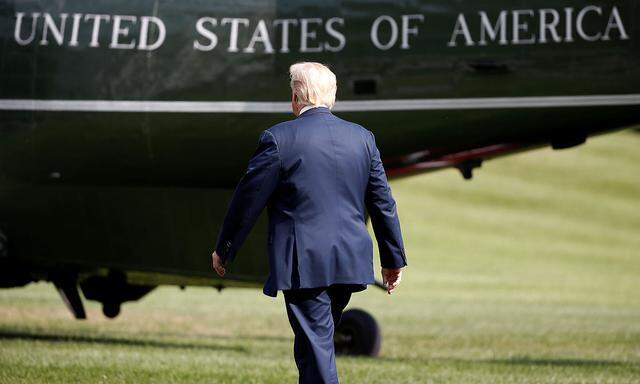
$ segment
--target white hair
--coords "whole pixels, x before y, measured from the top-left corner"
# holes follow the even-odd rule
[[[290,78],[290,86],[292,91],[297,97],[300,104],[304,106],[309,105],[323,105],[331,109],[334,106],[337,87],[336,78],[335,74],[326,66],[320,63],[314,62],[299,62],[290,66],[289,70]]]

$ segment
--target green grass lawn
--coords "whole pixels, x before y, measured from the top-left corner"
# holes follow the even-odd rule
[[[398,291],[389,297],[373,287],[353,297],[350,307],[364,308],[376,317],[384,333],[380,358],[338,358],[338,368],[342,383],[640,383],[640,133],[627,131],[590,139],[586,146],[562,151],[540,150],[485,163],[472,182],[464,181],[456,171],[450,170],[394,181],[392,185],[403,227],[409,265]],[[97,303],[87,302],[89,321],[74,321],[52,286],[43,283],[17,289],[0,290],[0,383],[296,383],[297,374],[292,355],[293,335],[288,325],[281,294],[274,301],[255,289],[229,289],[220,294],[212,289],[163,287],[136,303],[125,304],[121,316],[114,320],[104,319]]]

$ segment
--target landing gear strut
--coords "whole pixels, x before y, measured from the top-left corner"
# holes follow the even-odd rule
[[[86,319],[86,313],[79,293],[77,281],[77,276],[73,274],[57,273],[52,275],[52,281],[66,306],[72,313],[76,319]]]

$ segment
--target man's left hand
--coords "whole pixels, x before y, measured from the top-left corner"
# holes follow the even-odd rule
[[[212,266],[214,270],[220,277],[224,277],[226,271],[225,268],[224,264],[221,259],[219,255],[214,251],[212,255]]]

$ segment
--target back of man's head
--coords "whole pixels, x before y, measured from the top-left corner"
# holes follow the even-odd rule
[[[300,62],[291,65],[289,70],[291,90],[298,100],[298,103],[302,105],[323,105],[329,108],[334,107],[337,87],[336,78],[335,74],[326,66],[320,63],[314,62]]]

